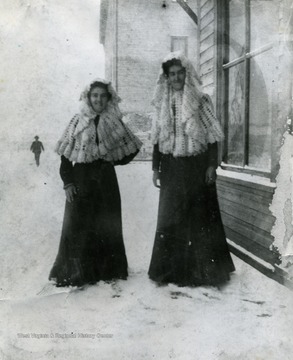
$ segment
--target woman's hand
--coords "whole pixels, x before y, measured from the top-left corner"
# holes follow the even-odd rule
[[[160,172],[158,170],[154,170],[153,173],[153,182],[154,186],[160,188]]]
[[[75,195],[77,194],[76,187],[72,184],[65,188],[66,198],[69,203],[70,202],[74,201]]]
[[[217,176],[215,167],[211,166],[209,166],[206,171],[206,175],[205,180],[207,185],[211,185],[215,183],[216,179]]]

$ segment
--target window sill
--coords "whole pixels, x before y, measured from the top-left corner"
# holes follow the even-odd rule
[[[234,184],[235,182],[242,183],[246,183],[246,187],[249,183],[252,187],[261,188],[265,187],[268,191],[272,192],[276,188],[276,184],[275,183],[270,181],[270,178],[252,174],[247,173],[228,170],[228,167],[225,166],[224,169],[222,166],[217,169],[217,175],[226,179],[230,179]]]
[[[223,170],[233,171],[238,173],[247,174],[255,176],[258,176],[262,178],[266,178],[270,179],[271,177],[271,171],[261,170],[257,168],[247,166],[243,167],[242,167],[235,165],[227,164],[223,162],[220,165]]]

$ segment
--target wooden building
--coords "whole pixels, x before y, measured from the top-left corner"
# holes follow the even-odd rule
[[[232,251],[263,272],[281,282],[289,283],[292,276],[292,253],[288,253],[288,249],[293,249],[293,189],[292,185],[293,167],[290,159],[293,155],[293,149],[288,145],[292,141],[290,120],[293,114],[292,110],[293,88],[292,75],[293,35],[292,0],[138,0],[101,0],[100,42],[105,46],[107,77],[111,78],[124,102],[123,111],[133,116],[134,122],[137,115],[150,121],[152,110],[150,103],[161,60],[170,50],[181,49],[192,60],[202,79],[204,91],[211,95],[218,116],[225,132],[225,141],[221,144],[217,185],[223,221]],[[147,144],[146,153],[151,148]]]

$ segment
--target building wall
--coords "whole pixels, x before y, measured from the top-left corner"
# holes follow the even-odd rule
[[[116,87],[115,84],[116,80],[114,74],[115,68],[116,68],[114,59],[116,43],[116,22],[115,24],[116,19],[115,14],[114,1],[105,0],[101,0],[100,19],[100,42],[103,44],[105,53],[105,77],[113,82],[114,87]]]
[[[198,40],[199,72],[203,85],[204,92],[208,93],[213,99],[215,102],[216,88],[216,42],[216,5],[214,0],[198,0],[198,7],[199,27]]]
[[[256,176],[241,174],[220,169],[217,184],[220,207],[227,238],[237,245],[261,259],[273,265],[279,264],[283,259],[280,243],[284,243],[284,239],[276,239],[282,234],[288,238],[292,235],[292,210],[286,211],[287,207],[291,209],[291,193],[288,189],[288,179],[275,183],[275,178],[278,173],[286,120],[292,106],[292,80],[287,75],[292,72],[292,41],[285,41],[286,33],[292,23],[292,8],[290,16],[290,5],[288,0],[281,0],[280,5],[279,22],[280,34],[278,42],[275,46],[278,53],[278,67],[273,100],[270,104],[273,114],[272,133],[273,133],[271,146],[273,167],[271,179],[266,179]],[[218,1],[210,0],[198,0],[199,32],[198,38],[199,60],[199,70],[203,84],[204,90],[212,96],[217,109],[221,107],[221,88],[222,84],[221,77],[221,56],[223,35],[220,30],[221,20],[218,16],[217,6],[221,6]],[[287,170],[288,177],[290,167],[289,163],[282,168]],[[282,206],[278,209],[270,204],[280,204],[282,201]],[[284,214],[288,215],[284,223]],[[282,231],[277,231],[278,224]]]
[[[221,57],[223,34],[221,30],[221,19],[218,15],[221,8],[221,1],[211,0],[189,0],[188,4],[198,16],[198,27],[194,23],[179,5],[171,0],[166,0],[166,7],[162,7],[163,0],[101,0],[108,3],[106,34],[104,42],[106,57],[106,75],[113,80],[123,101],[122,110],[129,115],[129,123],[134,125],[136,132],[150,119],[149,115],[152,111],[150,104],[161,60],[171,49],[171,36],[188,36],[188,56],[193,62],[201,77],[204,91],[212,97],[218,115],[221,114],[221,87],[223,83],[221,76]],[[282,154],[282,142],[287,116],[292,110],[292,81],[288,81],[288,74],[292,74],[292,29],[289,41],[280,36],[276,48],[278,52],[278,72],[272,104],[274,116],[272,126],[272,157],[273,165],[271,179],[264,179],[257,176],[245,175],[220,169],[217,184],[221,211],[227,237],[242,248],[271,264],[279,264],[282,259],[282,252],[280,248],[283,239],[276,240],[281,228],[287,239],[292,238],[292,194],[284,187],[289,181],[275,182],[279,169],[280,158]],[[280,0],[280,12],[279,16],[280,34],[285,33],[292,25],[292,8],[290,16],[290,0]],[[287,197],[282,199],[283,207],[276,209],[275,204],[280,204],[280,195],[287,191]],[[287,215],[285,225],[282,217],[285,212]],[[282,169],[287,169],[286,164]]]
[[[275,184],[269,183],[269,181],[257,178],[253,182],[250,176],[236,176],[240,174],[232,174],[226,171],[219,170],[217,184],[218,194],[221,212],[227,238],[259,258],[271,264],[280,264],[280,258],[278,250],[272,246],[274,239],[271,233],[272,227],[275,221],[274,217],[269,209],[275,190]]]
[[[122,100],[120,107],[124,115],[124,120],[136,134],[140,137],[144,144],[142,149],[136,159],[151,159],[152,147],[149,135],[150,131],[153,108],[151,102],[160,67],[161,61],[171,50],[171,37],[187,37],[187,55],[197,68],[197,27],[194,22],[178,3],[172,0],[116,0],[101,0],[100,41],[104,46],[105,52],[105,74],[112,82]],[[188,0],[188,6],[197,14],[197,0]],[[136,125],[143,122],[147,124],[144,135]]]
[[[188,36],[188,56],[196,65],[197,43],[197,26],[180,6],[179,4],[170,0],[166,0],[166,7],[162,7],[163,1],[159,0],[125,0],[117,2],[117,19],[116,30],[113,21],[115,17],[113,9],[117,0],[109,0],[109,8],[107,30],[105,41],[106,65],[106,75],[113,79],[113,70],[116,71],[117,79],[116,85],[119,94],[123,100],[121,107],[122,111],[129,112],[147,113],[152,112],[151,99],[158,74],[161,60],[171,51],[171,36]],[[197,4],[197,0],[191,1],[187,2],[196,13]],[[113,37],[116,31],[117,39],[116,49],[112,47]],[[116,70],[112,68],[116,61]]]
[[[239,178],[236,173],[219,170],[219,174],[217,184],[220,208],[227,238],[247,251],[270,263],[274,263],[278,262],[278,253],[272,252],[270,248],[273,242],[273,238],[270,233],[275,220],[269,210],[269,204],[271,203],[274,190],[274,186],[267,186],[263,184],[250,183],[249,176]],[[220,93],[220,83],[218,76],[218,46],[222,46],[218,43],[218,33],[217,2],[213,0],[198,0],[199,29],[198,40],[199,62],[199,71],[203,84],[203,88],[212,98],[216,106],[217,104],[217,97]]]
[[[281,10],[279,15],[280,29],[279,48],[278,61],[279,75],[277,80],[278,82],[277,101],[279,105],[276,112],[277,121],[275,122],[273,132],[274,136],[272,141],[273,145],[273,152],[275,165],[274,170],[274,177],[276,184],[276,190],[273,197],[270,209],[276,220],[271,233],[274,237],[274,246],[278,249],[282,256],[282,262],[281,267],[285,268],[293,279],[293,129],[292,125],[293,121],[293,54],[293,4],[291,0],[283,0],[280,2]]]

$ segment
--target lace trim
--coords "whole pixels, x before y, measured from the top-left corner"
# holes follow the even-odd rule
[[[173,58],[179,59],[186,70],[186,77],[183,91],[173,91],[169,85],[167,79],[161,70],[159,76],[152,103],[155,107],[155,115],[153,120],[152,133],[152,140],[153,144],[158,144],[160,151],[166,154],[172,154],[175,156],[189,156],[196,155],[206,150],[208,144],[223,140],[224,136],[219,122],[214,114],[212,103],[209,96],[202,93],[198,76],[194,68],[188,59],[179,52],[169,54],[164,62]],[[175,104],[175,117],[172,115]]]
[[[102,159],[108,161],[117,161],[128,155],[135,152],[140,149],[142,143],[121,120],[122,115],[118,106],[119,98],[109,82],[99,79],[97,80],[107,84],[112,97],[108,103],[106,108],[100,116],[98,127],[96,128],[94,121],[97,115],[94,111],[89,103],[87,95],[90,85],[84,90],[81,96],[81,104],[80,113],[75,115],[67,127],[61,138],[58,142],[55,150],[59,155],[63,155],[72,162],[85,163],[91,162],[98,159]],[[98,145],[96,141],[97,136],[99,140]]]

